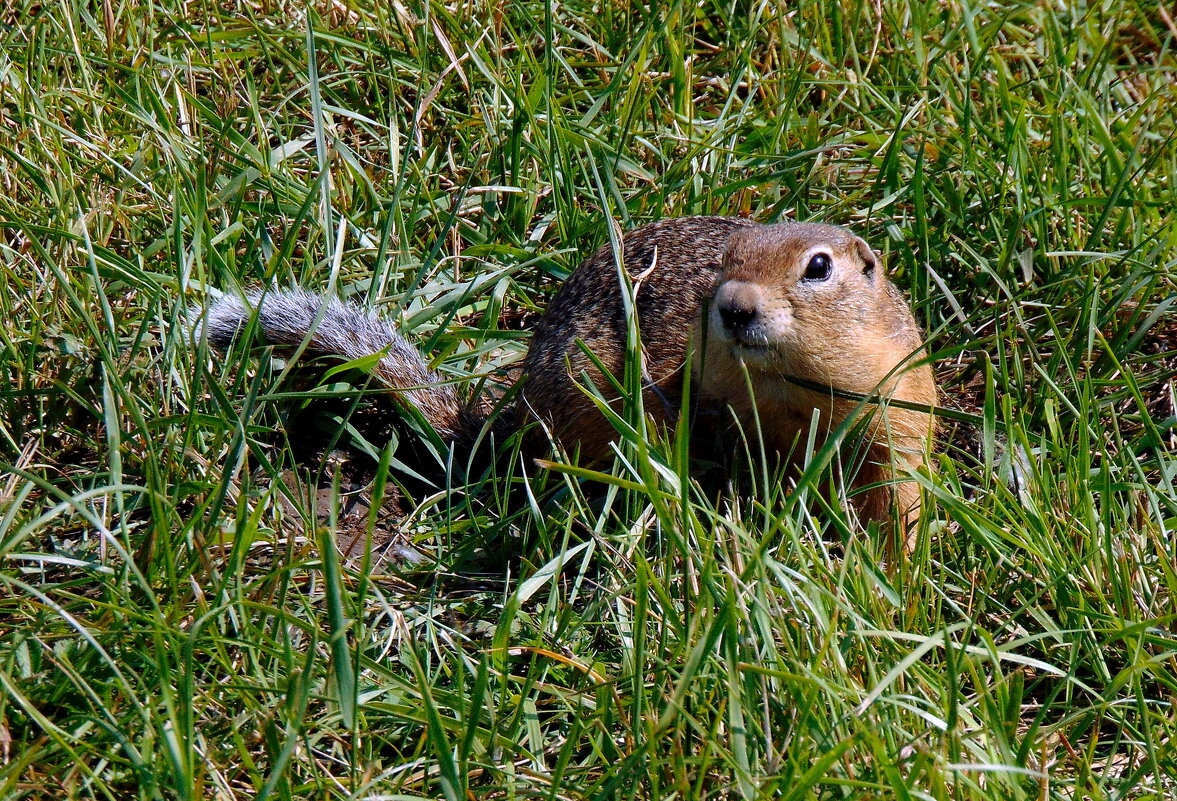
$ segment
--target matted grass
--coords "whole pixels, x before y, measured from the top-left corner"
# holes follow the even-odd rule
[[[1177,791],[1177,635],[1176,229],[1177,28],[1165,4],[1111,0],[1087,4],[709,3],[650,9],[621,2],[219,4],[10,2],[0,30],[0,582],[0,786],[4,798],[703,798],[1167,798]],[[630,437],[605,484],[527,465],[511,498],[503,478],[399,498],[412,514],[370,524],[411,542],[426,563],[375,572],[337,554],[327,519],[363,532],[365,514],[335,510],[330,463],[317,493],[284,433],[309,397],[280,365],[244,342],[224,359],[189,345],[184,313],[212,288],[299,283],[378,304],[468,391],[504,380],[527,347],[526,329],[562,277],[617,224],[702,212],[849,224],[878,249],[930,333],[948,403],[974,422],[946,429],[915,554],[890,561],[884,536],[851,526],[820,470],[801,494],[776,484],[719,507],[691,480],[682,445]],[[376,441],[378,488],[395,495],[394,453]],[[298,419],[335,427],[316,403]]]

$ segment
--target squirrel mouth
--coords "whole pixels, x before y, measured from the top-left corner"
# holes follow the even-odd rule
[[[746,351],[756,353],[766,353],[770,348],[770,343],[765,333],[757,327],[747,327],[742,329],[724,331],[729,345],[734,351]]]
[[[774,361],[774,351],[765,337],[750,337],[745,335],[731,338],[728,343],[732,356],[750,366],[762,367]]]
[[[751,341],[741,338],[734,338],[730,343],[733,351],[740,353],[744,352],[756,354],[766,354],[769,350],[768,342],[757,341],[753,340]]]

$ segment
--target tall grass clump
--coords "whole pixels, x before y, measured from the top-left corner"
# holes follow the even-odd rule
[[[1177,492],[1177,194],[1177,23],[1166,4],[1125,0],[1043,4],[882,3],[364,2],[186,4],[15,0],[0,11],[0,642],[0,794],[5,798],[744,798],[1161,799],[1177,792],[1172,744],[1177,732]],[[363,373],[307,369],[242,339],[224,356],[190,340],[190,314],[212,292],[295,283],[379,306],[466,395],[496,401],[516,376],[531,326],[560,280],[618,227],[695,213],[847,224],[873,244],[911,298],[938,367],[945,409],[937,450],[914,554],[897,556],[884,531],[859,525],[843,507],[828,464],[839,454],[812,445],[799,483],[749,459],[738,492],[719,491],[686,456],[687,433],[646,430],[638,398],[621,417],[614,464],[588,467],[561,453],[543,465],[506,458],[490,474],[468,469],[415,422],[372,421]],[[411,475],[423,458],[450,468]]]

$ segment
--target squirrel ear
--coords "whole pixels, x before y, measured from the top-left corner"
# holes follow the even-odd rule
[[[878,262],[874,253],[863,239],[855,237],[855,244],[863,265],[862,273],[869,278],[873,278]]]

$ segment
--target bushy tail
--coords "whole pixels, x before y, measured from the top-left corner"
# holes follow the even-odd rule
[[[215,300],[194,332],[196,336],[206,335],[210,344],[224,351],[248,323],[256,307],[259,328],[267,341],[275,345],[298,347],[305,341],[311,352],[353,360],[379,353],[384,354],[373,370],[377,378],[391,388],[399,390],[404,400],[416,407],[442,437],[450,441],[469,436],[472,419],[452,387],[427,365],[418,352],[393,326],[365,308],[298,289],[251,292],[247,297],[248,305],[235,296],[223,295]]]

